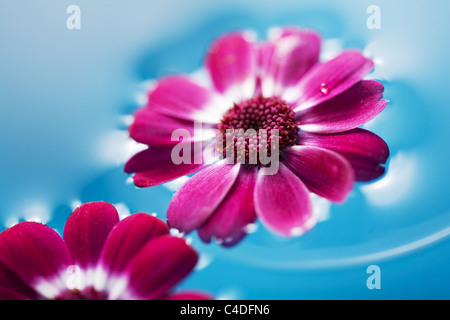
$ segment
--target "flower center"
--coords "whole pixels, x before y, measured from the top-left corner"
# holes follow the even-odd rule
[[[234,157],[234,163],[238,162],[261,167],[267,164],[263,159],[264,155],[268,157],[276,156],[280,157],[284,149],[296,143],[299,123],[295,120],[295,114],[289,105],[279,98],[275,97],[267,98],[259,95],[250,99],[234,105],[224,115],[218,128],[222,135],[222,141],[223,145],[222,152],[224,158]]]

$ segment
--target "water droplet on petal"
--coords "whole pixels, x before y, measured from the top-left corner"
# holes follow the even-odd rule
[[[328,95],[329,90],[326,84],[324,83],[322,83],[321,86],[321,90],[322,94],[326,95],[327,93]]]

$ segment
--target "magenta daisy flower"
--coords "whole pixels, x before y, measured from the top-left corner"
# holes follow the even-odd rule
[[[379,114],[388,104],[382,98],[384,87],[380,82],[362,79],[374,68],[373,62],[356,50],[348,50],[326,62],[319,61],[321,38],[316,32],[290,27],[272,32],[268,41],[258,42],[247,32],[234,32],[218,38],[208,51],[205,65],[211,84],[200,84],[191,77],[178,75],[161,78],[148,93],[148,104],[137,111],[130,129],[130,136],[138,142],[148,145],[148,149],[137,154],[126,164],[125,172],[136,173],[133,177],[136,187],[147,187],[163,183],[200,170],[174,196],[168,208],[167,219],[170,226],[187,233],[197,229],[201,239],[207,243],[214,237],[225,245],[233,245],[245,236],[247,226],[259,218],[266,227],[277,234],[288,237],[303,234],[315,225],[310,192],[334,202],[343,202],[353,187],[354,181],[369,181],[382,176],[389,153],[387,145],[380,137],[359,127]],[[257,137],[229,140],[219,152],[219,160],[212,164],[199,160],[194,150],[208,150],[204,147],[196,149],[196,145],[206,137],[196,129],[199,122],[204,129],[215,129],[224,140],[229,130],[258,131]],[[267,143],[271,152],[272,136],[259,133],[261,129],[278,131],[278,147],[275,155],[280,161],[276,174],[268,174],[268,166],[259,159],[250,164],[249,150],[253,147],[259,149],[263,140]],[[192,154],[183,157],[186,161],[173,161],[174,147],[191,146]],[[227,157],[227,150],[238,150],[243,145],[246,154],[240,159]],[[182,143],[171,134],[181,127],[185,133]]]
[[[120,221],[115,207],[105,202],[94,202],[79,206],[69,218],[64,229],[64,239],[48,226],[32,222],[22,222],[0,233],[0,300],[29,299],[180,299],[209,299],[206,294],[190,292],[173,293],[169,291],[194,268],[198,258],[197,254],[182,238],[171,236],[166,224],[159,219],[144,213],[134,214]]]

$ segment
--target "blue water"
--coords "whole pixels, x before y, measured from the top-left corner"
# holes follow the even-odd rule
[[[337,206],[318,199],[318,207],[325,219],[303,237],[288,240],[276,237],[257,224],[256,231],[233,249],[225,249],[216,244],[204,245],[194,233],[189,237],[201,256],[198,268],[180,287],[202,289],[222,298],[255,299],[386,299],[449,298],[450,273],[450,224],[448,146],[450,112],[448,108],[450,93],[448,89],[449,23],[446,15],[450,5],[441,1],[426,2],[411,1],[245,1],[210,2],[205,0],[137,1],[24,1],[2,0],[0,6],[0,231],[21,220],[37,220],[48,224],[60,232],[73,207],[80,203],[102,200],[117,204],[122,215],[142,211],[156,214],[163,219],[172,194],[171,185],[136,190],[122,169],[123,163],[133,151],[126,138],[126,118],[139,106],[138,97],[144,81],[172,73],[193,73],[201,67],[205,51],[216,36],[234,29],[252,29],[264,38],[269,27],[292,24],[319,30],[326,41],[324,56],[352,47],[362,49],[376,60],[376,70],[369,77],[381,80],[386,85],[385,97],[391,101],[386,110],[366,127],[388,142],[391,154],[387,176],[370,184],[358,184],[346,203]],[[367,7],[375,3],[381,7],[381,30],[371,30],[366,27]],[[75,3],[81,8],[81,30],[68,30],[66,8]],[[368,290],[366,267],[377,264],[381,271],[381,289]]]

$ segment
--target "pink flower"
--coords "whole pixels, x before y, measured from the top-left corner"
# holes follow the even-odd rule
[[[65,226],[63,239],[51,228],[43,224],[31,222],[22,222],[0,233],[0,299],[154,299],[207,299],[208,295],[192,292],[171,294],[169,290],[187,275],[194,267],[198,258],[197,253],[181,238],[170,236],[167,225],[159,219],[144,213],[133,214],[119,222],[119,216],[114,206],[104,202],[94,202],[79,206],[69,218]]]
[[[390,151],[385,142],[375,134],[358,127],[377,116],[389,102],[381,100],[384,88],[380,82],[361,79],[374,68],[373,62],[356,50],[348,50],[326,62],[319,61],[321,39],[317,33],[292,27],[275,31],[267,41],[257,43],[247,32],[236,32],[224,35],[213,43],[207,54],[205,66],[211,80],[212,86],[200,85],[187,76],[169,76],[159,80],[148,94],[148,104],[136,112],[133,123],[129,129],[131,137],[138,142],[148,145],[148,149],[137,154],[126,164],[125,172],[135,173],[133,179],[137,187],[150,187],[198,171],[174,196],[168,208],[167,219],[170,226],[187,233],[197,229],[202,241],[209,242],[214,237],[226,245],[233,245],[246,235],[246,227],[259,218],[266,227],[277,234],[288,237],[302,234],[312,228],[315,223],[310,196],[311,192],[335,202],[343,202],[353,187],[354,181],[368,181],[381,177]],[[249,164],[249,157],[246,153],[245,163],[228,164],[227,158],[208,166],[207,162],[174,164],[171,158],[172,149],[180,143],[170,138],[175,129],[184,128],[191,138],[183,143],[194,144],[204,138],[195,132],[196,122],[202,122],[204,128],[218,129],[225,138],[228,129],[279,129],[279,168],[276,174],[267,174],[267,167],[260,162]],[[270,137],[260,135],[254,140],[243,141],[247,150],[264,140],[271,144]],[[238,141],[221,151],[238,148]]]

